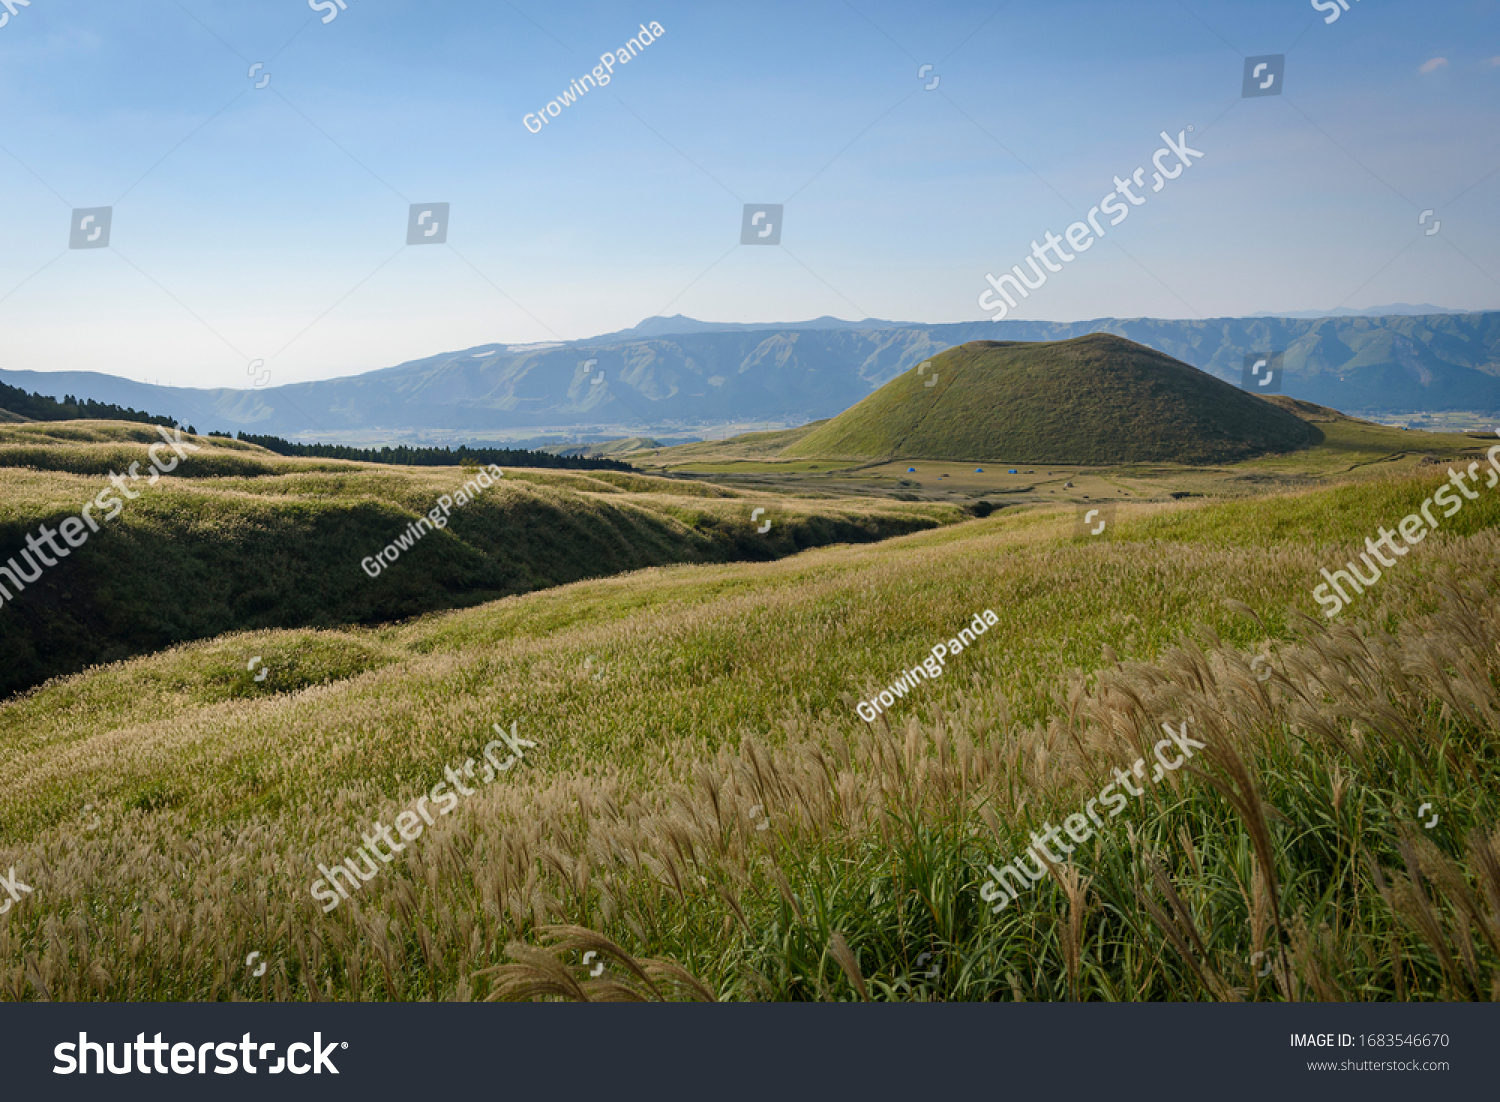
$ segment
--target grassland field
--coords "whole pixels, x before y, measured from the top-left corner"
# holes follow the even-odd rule
[[[509,472],[499,493],[454,521],[429,571],[472,551],[475,565],[434,600],[463,605],[404,619],[381,605],[340,622],[217,633],[53,680],[0,702],[0,861],[34,889],[0,921],[0,997],[11,999],[307,999],[650,998],[785,999],[1492,999],[1500,997],[1500,611],[1500,487],[1470,502],[1330,624],[1310,598],[1314,584],[1428,497],[1453,460],[1484,454],[1477,440],[1336,422],[1309,452],[1215,468],[1041,468],[981,492],[1006,508],[980,519],[948,502],[855,501],[840,479],[890,486],[892,465],[850,473],[801,470],[753,492],[727,480]],[[300,568],[316,587],[344,566],[320,555],[367,553],[463,473],[288,460],[205,441],[206,476],[165,479],[91,542],[104,568],[153,585],[129,614],[145,618],[173,587],[201,600],[183,533],[231,533],[225,555],[278,557],[286,545],[237,532],[320,515],[338,543],[306,543]],[[6,539],[91,497],[101,475],[145,446],[129,427],[8,425],[0,439],[0,531]],[[1187,717],[1205,748],[998,916],[979,897],[988,864],[1004,863]],[[309,893],[323,866],[338,863],[511,724],[536,745],[518,766],[476,791],[328,912]],[[987,608],[999,623],[871,725],[853,709]],[[759,556],[705,550],[691,516],[746,530],[751,505],[805,535]],[[626,517],[661,541],[658,561],[553,559]],[[1117,504],[1117,525],[1100,540],[1073,539],[1074,501],[1095,490]],[[555,544],[509,527],[543,504],[569,525]],[[601,950],[610,970],[595,980],[578,966],[583,947]],[[243,964],[254,950],[272,964],[258,979]],[[1440,809],[1436,828],[1418,822],[1421,803]],[[140,557],[103,557],[130,540]]]
[[[283,458],[247,443],[198,437],[199,450],[155,486],[137,485],[138,500],[0,612],[0,693],[13,692],[86,667],[233,630],[383,623],[587,578],[669,563],[770,559],[821,544],[877,539],[960,520],[968,514],[954,505],[853,499],[809,501],[783,493],[765,495],[698,482],[612,472],[509,470],[500,485],[453,511],[444,529],[426,534],[374,582],[361,566],[472,477],[473,471]],[[0,564],[25,548],[25,537],[44,523],[54,528],[109,486],[108,475],[146,462],[148,446],[161,438],[149,427],[102,421],[0,426]],[[773,527],[763,534],[750,519],[756,507],[766,510]]]

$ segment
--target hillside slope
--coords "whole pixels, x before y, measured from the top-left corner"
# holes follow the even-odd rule
[[[1108,334],[1095,334],[1067,341],[1040,343],[976,341],[932,358],[929,365],[907,373],[786,449],[787,456],[1072,463],[1176,462],[1190,464],[1224,463],[1306,447],[1321,438],[1307,421],[1158,352]]]
[[[841,932],[875,998],[1448,1001],[1492,997],[1499,972],[1495,825],[1500,804],[1500,611],[1488,597],[1500,582],[1500,493],[1470,502],[1326,631],[1308,590],[1323,568],[1357,555],[1374,522],[1414,511],[1447,476],[1431,472],[1252,501],[1123,507],[1115,541],[1075,541],[1072,510],[1006,515],[863,547],[830,548],[774,563],[690,566],[581,583],[373,632],[271,632],[214,639],[82,675],[0,705],[0,869],[16,866],[35,890],[0,923],[0,999],[478,999],[491,991],[512,942],[543,943],[546,923],[587,925],[636,955],[673,960],[730,999],[858,998],[826,947]],[[1069,858],[1081,894],[1047,881],[998,917],[979,902],[988,867],[1020,855],[1045,821],[1059,823],[1184,716],[1201,750],[1192,767],[1136,792],[1121,817]],[[331,913],[310,893],[319,875],[473,759],[500,724],[529,740],[522,763],[488,785],[477,777],[462,801]],[[987,607],[1000,622],[872,725],[854,707]],[[1278,977],[1255,971],[1274,913],[1295,933]],[[1443,812],[1435,830],[1414,825],[1420,800]],[[1433,922],[1409,919],[1417,890],[1429,893]],[[1062,957],[1070,928],[1081,964],[1072,983]],[[916,975],[924,953],[961,964]],[[1170,916],[1188,910],[1198,956]],[[587,982],[574,951],[554,971]],[[253,950],[271,964],[259,980],[242,963]],[[244,666],[261,655],[271,676],[257,684]],[[1074,923],[1083,890],[1093,902],[1087,927]]]
[[[139,498],[23,589],[0,601],[0,696],[88,666],[234,630],[374,624],[648,566],[774,559],[815,545],[876,540],[960,520],[967,514],[953,506],[806,500],[628,474],[507,469],[502,480],[466,505],[454,507],[442,531],[427,531],[376,578],[362,566],[476,474],[455,468],[411,468],[280,457],[243,442],[196,437],[200,449],[154,487],[137,483]],[[146,461],[154,430],[110,421],[0,426],[0,565],[17,558],[23,575],[35,573],[36,562],[22,557],[29,535],[57,527],[108,487],[108,474]],[[750,518],[754,507],[766,507],[773,528],[762,535]]]

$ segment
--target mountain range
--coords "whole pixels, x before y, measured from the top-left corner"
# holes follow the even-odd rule
[[[577,341],[527,345],[493,344],[444,353],[349,377],[260,389],[198,389],[146,384],[100,373],[0,369],[0,381],[32,391],[108,402],[177,417],[201,430],[244,431],[295,438],[380,443],[397,435],[430,434],[479,440],[603,427],[655,434],[691,431],[706,426],[759,421],[800,424],[837,415],[901,373],[947,349],[973,340],[1054,341],[1100,332],[1120,335],[1239,386],[1246,354],[1284,351],[1282,394],[1322,405],[1361,412],[1439,410],[1500,411],[1500,311],[1485,312],[1185,320],[1106,318],[1075,322],[1005,320],[936,324],[826,318],[791,324],[715,324],[682,317],[648,319],[632,329]]]

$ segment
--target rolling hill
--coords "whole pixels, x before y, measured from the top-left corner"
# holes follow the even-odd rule
[[[375,578],[363,562],[410,533],[409,526],[478,472],[454,467],[395,467],[328,459],[283,457],[239,440],[193,438],[199,449],[153,488],[142,482],[116,518],[44,570],[26,557],[28,535],[57,530],[104,489],[110,473],[147,461],[155,430],[118,421],[0,425],[0,564],[17,559],[22,578],[41,570],[20,593],[10,579],[0,597],[0,697],[84,668],[235,630],[379,624],[582,580],[654,566],[772,559],[831,542],[868,542],[968,518],[954,505],[812,500],[768,492],[748,494],[703,484],[608,471],[508,469],[495,486],[453,512],[440,531],[426,531]],[[750,521],[753,506],[766,507],[774,526],[762,535]]]
[[[787,447],[785,456],[1061,463],[1227,463],[1263,454],[1294,451],[1318,442],[1319,432],[1308,421],[1156,351],[1109,334],[1094,334],[1065,341],[1036,343],[977,341],[952,349],[885,385],[879,391]]]

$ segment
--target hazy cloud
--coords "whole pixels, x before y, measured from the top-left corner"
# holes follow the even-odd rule
[[[1419,72],[1423,74],[1427,74],[1435,71],[1448,64],[1448,60],[1444,57],[1435,57],[1426,62],[1419,68]]]

